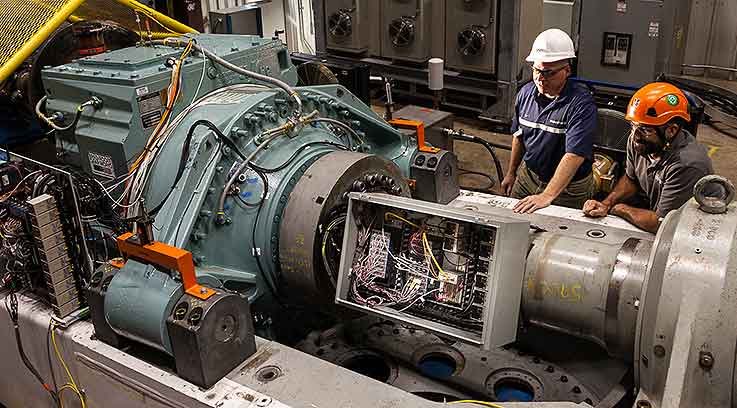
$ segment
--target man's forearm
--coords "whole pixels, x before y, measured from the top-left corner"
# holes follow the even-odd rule
[[[561,160],[557,167],[554,175],[543,193],[544,194],[550,197],[557,198],[569,184],[585,159],[583,157],[570,153],[566,153]]]
[[[660,225],[660,220],[657,214],[653,211],[634,207],[623,204],[620,204],[613,207],[611,213],[624,219],[634,225],[646,231],[653,233],[657,233]]]
[[[626,175],[623,175],[616,184],[614,190],[606,197],[602,203],[609,207],[611,207],[619,203],[622,203],[635,195],[639,189],[638,185]]]
[[[511,154],[509,166],[507,172],[508,175],[515,175],[518,168],[521,163],[525,150],[524,146],[520,138],[521,137],[513,137]]]

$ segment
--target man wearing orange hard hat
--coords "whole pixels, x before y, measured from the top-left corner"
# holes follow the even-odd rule
[[[706,151],[684,127],[691,119],[688,109],[688,100],[681,90],[669,83],[653,83],[645,86],[635,93],[628,106],[626,117],[632,126],[627,148],[626,175],[620,179],[612,192],[602,201],[589,200],[584,204],[583,211],[585,215],[596,218],[612,214],[623,218],[641,229],[655,233],[664,217],[671,211],[679,208],[693,196],[693,187],[700,178],[713,173],[712,163]],[[627,204],[628,201],[643,193],[648,208],[640,208]]]

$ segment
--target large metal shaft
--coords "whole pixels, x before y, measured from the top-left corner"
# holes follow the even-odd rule
[[[646,272],[648,259],[652,246],[652,242],[629,237],[623,244],[611,244],[595,239],[584,239],[547,232],[535,236],[528,256],[522,302],[523,317],[530,323],[596,342],[614,356],[630,361],[633,357],[637,316],[644,277]]]

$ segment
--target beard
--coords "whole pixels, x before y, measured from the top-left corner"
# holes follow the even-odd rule
[[[643,138],[637,137],[634,138],[633,143],[634,150],[641,155],[660,155],[666,150],[665,135],[660,129],[657,129],[658,139],[656,142],[649,141]]]
[[[663,144],[644,141],[642,143],[638,143],[636,140],[634,144],[634,149],[638,154],[643,155],[656,155],[661,153],[665,150]]]

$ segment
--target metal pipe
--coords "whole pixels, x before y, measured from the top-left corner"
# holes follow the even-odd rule
[[[642,288],[652,244],[632,237],[619,245],[590,239],[583,239],[552,233],[540,233],[534,239],[532,248],[528,256],[525,274],[525,288],[522,295],[522,309],[524,318],[529,323],[595,342],[607,350],[610,355],[629,361],[633,360],[637,317]]]
[[[712,65],[696,64],[682,64],[682,67],[688,68],[707,69],[711,69],[722,70],[724,71],[737,73],[737,68],[724,67]]]
[[[276,78],[254,72],[238,66],[231,63],[201,46],[193,41],[193,48],[204,54],[208,58],[212,61],[234,72],[275,86],[285,91],[290,97],[294,99],[296,106],[292,116],[295,118],[300,118],[303,111],[303,105],[298,93],[288,84]],[[187,43],[181,39],[172,38],[170,39],[152,41],[152,44],[157,45],[171,46],[180,47]]]
[[[194,48],[200,51],[213,61],[230,70],[245,76],[251,77],[260,81],[272,84],[279,88],[283,89],[288,95],[294,99],[296,106],[292,116],[295,118],[300,118],[303,112],[303,105],[298,93],[288,84],[276,78],[254,72],[237,66],[229,62],[195,43],[193,43]]]

